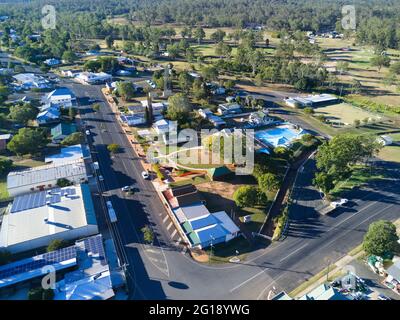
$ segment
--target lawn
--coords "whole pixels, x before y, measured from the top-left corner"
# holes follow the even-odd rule
[[[396,146],[386,146],[380,151],[378,156],[383,160],[391,162],[395,162],[400,163],[400,146],[398,145]]]
[[[236,256],[242,261],[246,258],[247,253],[251,251],[251,245],[244,237],[238,237],[226,243],[218,244],[214,246],[211,253],[211,248],[205,249],[206,254],[210,257],[209,262],[214,263],[224,263],[229,262],[230,259]],[[236,251],[240,252],[237,256]]]
[[[0,201],[3,201],[9,199],[9,195],[7,189],[7,184],[6,177],[2,177],[1,179],[0,177]]]
[[[372,119],[379,120],[383,117],[377,115],[355,107],[347,103],[341,103],[339,104],[332,105],[316,108],[315,109],[315,116],[322,115],[330,122],[339,125],[339,126],[343,125],[348,126],[353,124],[355,120]]]
[[[378,180],[385,179],[384,174],[380,171],[372,167],[362,166],[363,165],[358,165],[354,167],[353,172],[350,178],[342,182],[338,183],[331,193],[334,196],[340,196],[344,192],[351,189],[365,185],[365,184],[374,180]]]
[[[181,180],[170,184],[170,187],[174,187],[190,184],[196,185],[205,183],[210,182],[210,180],[208,176],[206,175],[202,176],[197,176],[193,178],[189,179]]]

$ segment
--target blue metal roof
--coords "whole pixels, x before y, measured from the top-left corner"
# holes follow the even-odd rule
[[[200,230],[196,230],[196,233],[201,243],[202,247],[204,247],[208,246],[211,241],[215,244],[224,241],[229,232],[219,225],[218,224],[214,226],[206,229]]]
[[[203,228],[211,225],[218,224],[218,222],[214,216],[210,215],[195,220],[191,220],[189,221],[193,230],[195,230]]]

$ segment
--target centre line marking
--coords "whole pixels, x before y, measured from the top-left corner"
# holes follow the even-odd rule
[[[308,243],[300,247],[294,251],[293,251],[289,254],[280,260],[280,262],[281,262],[285,260],[291,256],[307,246],[308,244]]]

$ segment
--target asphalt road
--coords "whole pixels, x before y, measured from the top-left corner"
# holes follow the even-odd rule
[[[299,201],[293,215],[286,239],[254,252],[242,263],[213,266],[196,263],[176,245],[165,211],[150,182],[142,179],[140,175],[142,168],[128,141],[107,104],[102,102],[101,112],[95,113],[83,103],[81,107],[82,117],[93,133],[93,140],[104,181],[107,196],[110,197],[117,212],[118,241],[125,251],[130,292],[130,298],[135,299],[266,299],[270,289],[291,291],[301,283],[324,268],[328,259],[333,262],[345,255],[348,251],[360,243],[365,232],[372,221],[379,219],[394,219],[399,217],[400,183],[395,180],[389,186],[385,184],[373,184],[370,190],[353,190],[348,198],[352,200],[346,208],[340,209],[329,216],[321,216],[315,212],[314,205],[319,195],[310,188],[313,163],[309,161],[297,179],[296,192]],[[89,97],[100,101],[104,100],[99,87],[67,83],[81,101]],[[151,224],[158,238],[154,246],[143,246],[140,229],[144,224]],[[105,146],[112,142],[122,145],[123,151],[111,159]],[[120,190],[121,186],[134,184],[140,191],[130,198],[126,198]],[[393,167],[392,176],[399,176],[397,168]]]

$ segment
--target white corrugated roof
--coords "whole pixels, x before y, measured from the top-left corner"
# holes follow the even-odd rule
[[[72,161],[41,166],[36,167],[21,171],[14,171],[9,173],[7,177],[7,185],[8,189],[17,188],[23,186],[37,184],[41,183],[46,184],[46,182],[56,180],[62,178],[66,178],[84,174],[86,174],[86,169],[84,161],[81,159]]]

